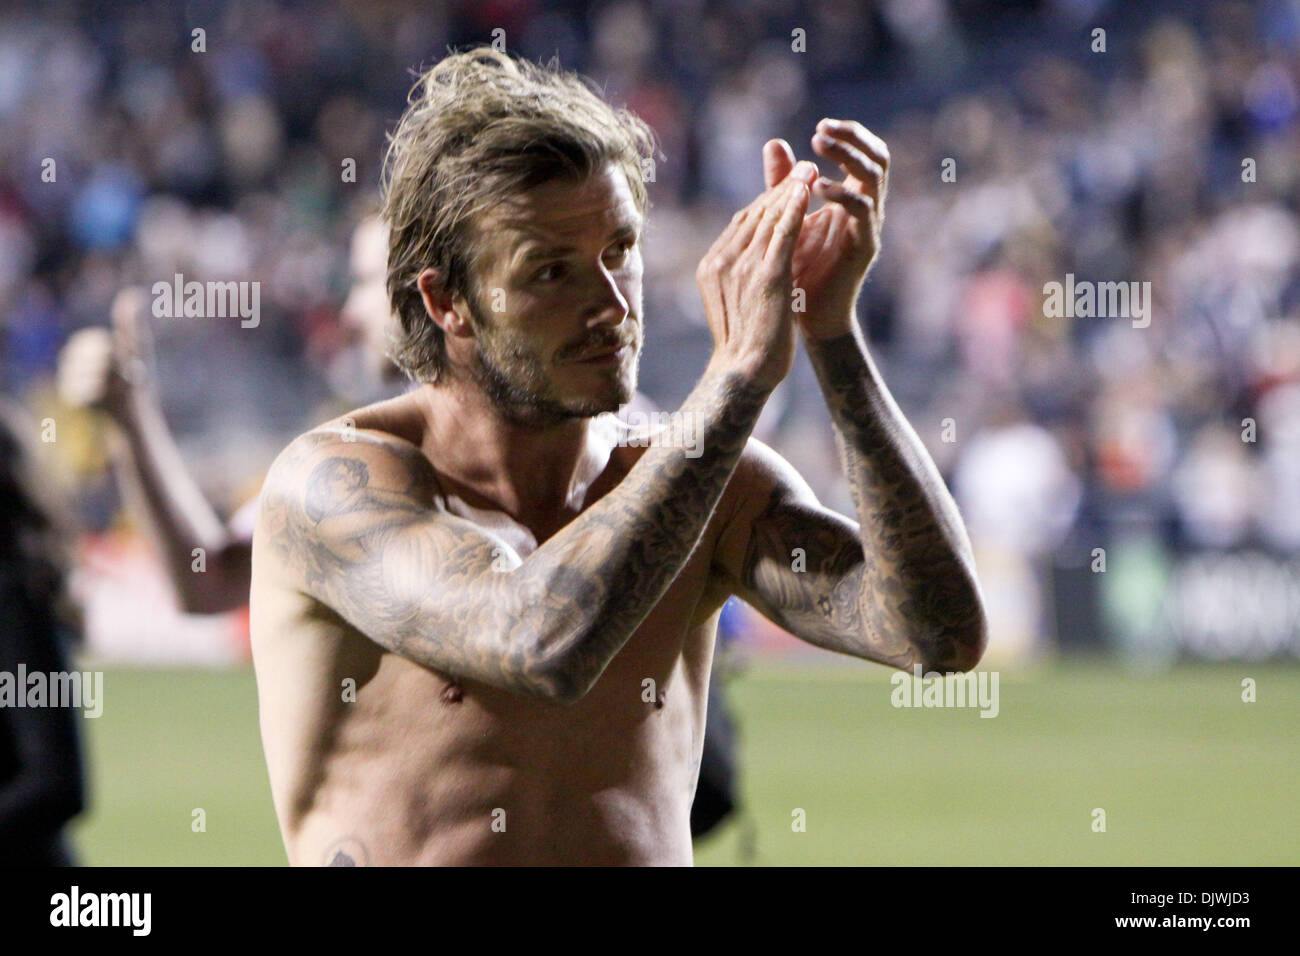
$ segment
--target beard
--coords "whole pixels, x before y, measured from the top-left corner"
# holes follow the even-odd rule
[[[623,366],[609,372],[609,378],[596,393],[564,399],[556,395],[553,365],[519,338],[503,331],[485,318],[475,303],[470,312],[478,333],[478,346],[471,367],[474,381],[498,412],[508,421],[541,427],[615,411],[633,398],[640,351],[640,326],[630,341],[626,332],[606,328],[577,343],[565,347],[556,354],[555,361],[560,364],[598,350],[626,345],[632,347],[632,375],[624,376]]]

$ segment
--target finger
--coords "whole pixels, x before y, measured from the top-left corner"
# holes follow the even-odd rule
[[[768,264],[781,263],[785,272],[790,270],[794,250],[803,222],[803,218],[810,200],[810,193],[805,183],[799,182],[788,199],[786,205],[767,232],[764,260]],[[763,239],[763,229],[755,236],[756,241]]]
[[[822,254],[832,207],[827,206],[806,217],[800,235],[792,260],[792,266],[795,274],[801,274]]]
[[[705,309],[705,315],[711,327],[716,321],[722,328],[713,330],[724,341],[729,334],[729,324],[720,292],[720,288],[715,278],[715,270],[702,262],[697,274],[697,284]]]
[[[843,184],[821,177],[814,185],[814,190],[818,196],[826,201],[841,205],[853,217],[867,223],[877,207],[875,200],[870,196],[849,188]]]
[[[890,159],[889,150],[884,140],[856,121],[844,121],[826,118],[819,122],[818,131],[833,139],[846,141],[861,151],[883,169],[888,170]]]
[[[728,261],[734,261],[749,244],[756,228],[763,218],[763,207],[746,207],[745,217],[735,231],[723,252]]]
[[[736,258],[731,248],[736,232],[753,213],[751,206],[746,206],[735,213],[698,264],[696,272],[697,283],[704,301],[707,316],[719,316],[722,326],[720,333],[724,339],[729,333],[726,311],[720,293],[719,278]]]
[[[751,207],[756,207],[755,211],[737,231],[734,241],[736,253],[757,243],[760,251],[765,250],[773,226],[781,214],[790,189],[809,187],[816,177],[816,166],[808,161],[802,161],[795,164],[790,173],[780,184],[768,190],[754,201]],[[760,230],[765,230],[760,241],[759,234]]]
[[[776,187],[766,189],[735,213],[715,243],[715,247],[720,249],[729,245],[738,245],[743,248],[751,236],[755,225],[761,218],[763,211],[773,200]],[[739,233],[741,238],[740,243],[735,242]]]
[[[144,295],[142,290],[137,287],[125,287],[116,294],[110,308],[111,323],[115,337],[123,348],[132,353],[136,352],[139,341],[139,329],[138,316],[144,305]]]
[[[116,350],[115,354],[119,372],[128,380],[138,384],[152,362],[153,345],[152,330],[144,314],[148,300],[145,290],[140,287],[131,286],[119,290],[111,305],[110,313]]]
[[[119,290],[115,296],[110,308],[110,315],[115,326],[125,323],[132,323],[139,311],[143,308],[145,300],[145,294],[142,288],[137,286],[128,286]]]
[[[795,164],[795,158],[792,149],[784,139],[774,139],[768,141],[763,147],[763,158],[765,185],[769,189],[779,184],[789,175]]]
[[[745,248],[757,248],[761,256],[770,238],[772,228],[779,219],[792,192],[808,185],[809,179],[815,179],[815,175],[810,177],[809,173],[816,173],[811,163],[805,162],[796,165],[792,173],[776,186],[766,191],[756,201],[759,209],[749,222],[747,229],[738,234],[737,239],[743,238]]]
[[[884,169],[867,156],[864,152],[849,143],[832,139],[818,132],[812,139],[813,150],[820,155],[836,163],[850,177],[861,185],[864,192],[875,199],[879,199],[884,183]]]
[[[732,238],[736,231],[750,214],[750,209],[747,205],[744,209],[738,209],[722,231],[714,241],[714,245],[708,248],[708,254],[713,255],[731,245]]]
[[[849,223],[853,220],[835,205],[826,207],[832,213],[828,219],[826,234],[820,256],[830,256],[833,250],[839,247],[843,233],[847,230]]]

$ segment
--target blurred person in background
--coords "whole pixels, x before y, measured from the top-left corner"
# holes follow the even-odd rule
[[[68,673],[70,646],[80,639],[80,616],[67,587],[72,545],[65,511],[51,492],[49,479],[35,456],[36,423],[11,402],[0,398],[0,670],[25,699],[27,688],[17,686],[20,665],[27,675]],[[75,862],[63,831],[66,824],[86,807],[86,786],[78,721],[84,718],[76,708],[47,701],[47,706],[19,706],[17,700],[0,698],[0,866],[69,866]]]
[[[70,406],[98,408],[111,423],[108,435],[113,469],[133,511],[148,531],[185,613],[212,614],[243,607],[248,601],[252,528],[256,518],[256,498],[250,500],[226,522],[221,520],[190,474],[167,424],[152,376],[146,293],[141,288],[122,289],[113,302],[110,328],[88,328],[73,335],[60,354],[58,381],[61,398]],[[337,380],[370,395],[395,391],[403,377],[385,356],[388,309],[384,283],[386,271],[386,230],[376,216],[363,219],[353,233],[350,262],[352,286],[339,318],[350,343],[336,359]],[[203,554],[203,572],[196,571],[197,551]]]
[[[1055,435],[1029,420],[1016,402],[1003,399],[988,424],[970,439],[953,478],[955,495],[967,523],[986,596],[991,630],[989,657],[997,664],[1033,657],[1046,648],[1052,596],[1048,587],[1048,558],[1073,523],[1080,496],[1080,486]]]

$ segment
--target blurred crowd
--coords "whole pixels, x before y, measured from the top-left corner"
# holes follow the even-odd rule
[[[887,139],[892,156],[883,251],[858,306],[883,375],[954,490],[970,529],[994,624],[992,654],[1031,653],[1051,636],[1064,645],[1148,637],[1181,554],[1251,552],[1291,561],[1300,547],[1300,1],[1128,3],[1087,0],[995,3],[970,0],[511,2],[441,4],[214,2],[188,3],[13,3],[0,12],[0,387],[60,427],[56,450],[85,528],[104,533],[123,521],[93,417],[60,406],[53,383],[59,349],[75,330],[103,323],[122,286],[185,279],[260,281],[262,318],[255,329],[230,320],[154,319],[157,378],[168,419],[201,487],[227,515],[255,494],[267,464],[288,439],[345,404],[374,399],[357,370],[366,342],[343,321],[352,227],[375,206],[385,130],[399,117],[415,68],[455,45],[496,40],[531,60],[555,55],[643,117],[661,139],[646,240],[644,393],[674,408],[706,365],[710,341],[694,279],[695,265],[734,211],[762,191],[761,144],[783,135],[801,158],[813,158],[808,140],[822,115],[859,120]],[[771,403],[759,430],[832,506],[851,512],[817,382],[803,359]],[[1045,315],[1044,283],[1079,281],[1151,282],[1151,321]]]

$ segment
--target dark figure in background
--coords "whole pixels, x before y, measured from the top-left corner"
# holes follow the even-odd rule
[[[726,682],[732,671],[727,648],[740,637],[741,619],[736,603],[733,599],[725,605],[720,615],[714,666],[707,695],[706,726],[698,780],[690,815],[691,836],[693,841],[713,832],[736,813],[739,799],[737,773],[738,757],[735,721],[726,699]]]
[[[66,643],[79,633],[79,616],[66,591],[70,538],[62,526],[62,512],[47,498],[48,483],[38,474],[31,446],[37,426],[18,409],[0,400],[0,671],[16,676],[20,662],[28,673],[70,670]],[[0,866],[66,866],[75,864],[63,833],[64,825],[84,809],[86,801],[78,723],[82,718],[75,708],[0,706]]]
[[[713,831],[736,809],[736,759],[733,720],[717,683],[716,673],[710,684],[707,701],[706,733],[704,737],[699,777],[691,810],[690,822],[692,839],[697,839]]]

